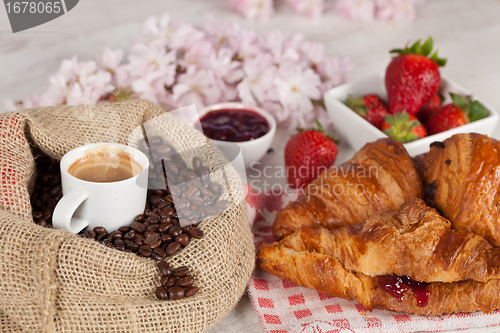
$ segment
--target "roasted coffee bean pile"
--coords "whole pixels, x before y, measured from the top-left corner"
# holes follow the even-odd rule
[[[149,188],[168,188],[171,195],[170,200],[174,200],[177,214],[180,220],[180,225],[183,226],[189,223],[195,223],[202,220],[207,217],[217,215],[229,208],[230,202],[226,200],[219,200],[222,190],[220,186],[210,179],[210,170],[202,164],[202,160],[197,156],[192,159],[192,169],[187,167],[183,160],[170,144],[164,142],[162,138],[157,135],[148,140],[142,139],[139,143],[139,149],[149,156],[150,163],[149,176]],[[154,196],[153,202],[155,199],[161,200],[160,196]]]
[[[36,223],[44,227],[52,228],[52,214],[57,203],[62,197],[62,189],[59,163],[45,155],[42,155],[36,159],[38,174],[35,183],[33,193],[31,197],[31,201],[33,212],[33,218]]]
[[[199,290],[199,287],[193,286],[194,278],[190,274],[188,266],[183,266],[176,269],[172,270],[166,261],[160,261],[158,264],[159,271],[162,276],[160,281],[162,285],[157,288],[155,293],[158,299],[164,300],[169,299],[178,299],[190,297],[196,294]]]
[[[103,227],[99,227],[80,233],[80,236],[94,239],[108,247],[127,252],[132,252],[145,257],[150,257],[158,261],[161,274],[161,286],[156,289],[156,296],[160,299],[178,299],[192,296],[200,290],[193,285],[194,279],[189,273],[189,269],[185,266],[172,270],[163,259],[172,256],[189,243],[192,238],[199,239],[203,237],[203,232],[195,225],[208,216],[216,215],[228,208],[230,204],[228,200],[218,200],[222,192],[221,187],[210,179],[209,169],[203,165],[200,158],[194,157],[192,161],[193,169],[189,168],[171,146],[158,137],[152,137],[150,147],[148,141],[141,141],[139,146],[145,153],[154,155],[149,157],[162,162],[150,163],[149,187],[158,189],[148,189],[147,203],[144,213],[137,216],[131,224],[110,232]],[[52,213],[57,203],[62,198],[62,190],[59,163],[43,155],[36,159],[38,174],[31,199],[34,221],[42,226],[52,228]]]

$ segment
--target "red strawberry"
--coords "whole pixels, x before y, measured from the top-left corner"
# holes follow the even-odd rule
[[[388,115],[385,120],[382,126],[382,131],[386,134],[394,139],[404,143],[410,142],[427,136],[427,133],[425,128],[418,120],[415,116],[411,115],[404,111],[401,113],[397,113],[393,115]]]
[[[388,110],[386,105],[384,101],[378,96],[374,94],[369,94],[362,97],[355,98],[349,94],[346,100],[346,105],[364,118],[372,124],[378,128],[380,128],[385,118],[388,114]]]
[[[472,101],[472,96],[463,96],[450,93],[451,97],[454,103],[443,106],[439,111],[435,113],[426,121],[425,125],[428,131],[431,135],[464,125],[472,121],[482,119],[488,116],[488,111],[479,101]]]
[[[409,48],[391,50],[391,53],[398,53],[399,55],[392,59],[386,70],[385,79],[385,84],[388,94],[389,106],[389,110],[392,114],[406,110],[409,114],[414,115],[422,106],[427,101],[437,92],[441,81],[439,70],[439,66],[445,66],[446,59],[439,59],[437,55],[437,51],[429,58],[427,57],[433,49],[433,42],[431,37],[422,45],[419,40]]]
[[[434,113],[440,109],[442,102],[442,97],[437,93],[436,93],[420,108],[416,115],[419,120],[423,123]]]
[[[317,121],[318,130],[301,130],[289,140],[285,148],[285,163],[287,170],[287,179],[293,188],[301,188],[319,176],[319,174],[334,164],[338,152],[337,145],[331,138],[323,133],[323,128]]]

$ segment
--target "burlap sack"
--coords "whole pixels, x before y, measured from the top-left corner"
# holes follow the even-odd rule
[[[49,156],[59,159],[69,150],[89,142],[116,142],[126,144],[129,134],[145,121],[162,113],[163,111],[145,100],[96,106],[40,108],[5,114],[0,116],[0,171],[2,179],[0,193],[0,333],[19,332],[201,332],[221,319],[232,309],[243,293],[254,266],[254,247],[243,204],[234,206],[220,216],[205,221],[199,224],[205,235],[201,240],[192,240],[186,248],[167,260],[174,268],[187,264],[196,280],[195,285],[200,286],[200,292],[193,297],[175,301],[158,301],[153,293],[160,279],[156,263],[152,260],[108,248],[92,240],[77,237],[65,231],[40,227],[33,222],[28,192],[35,178],[34,159],[31,148],[34,144]],[[169,129],[167,136],[176,137],[187,146],[206,143],[204,136],[170,116],[163,116]],[[226,176],[232,185],[229,195],[242,196],[242,186],[236,173],[229,171]],[[228,163],[217,148],[212,150],[212,166]]]

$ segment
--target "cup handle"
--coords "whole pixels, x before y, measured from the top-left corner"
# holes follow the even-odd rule
[[[52,223],[55,228],[65,229],[75,234],[79,233],[81,231],[89,225],[88,221],[85,220],[78,217],[73,217],[76,210],[88,197],[88,193],[86,191],[75,189],[71,189],[68,193],[63,196],[55,207],[52,218]]]

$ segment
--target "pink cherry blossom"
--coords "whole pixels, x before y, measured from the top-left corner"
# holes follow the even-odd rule
[[[314,119],[312,100],[319,100],[321,97],[320,82],[320,77],[309,68],[302,70],[298,67],[280,67],[276,81],[280,102],[286,111],[294,113],[294,117],[289,119],[291,122],[290,126],[305,126]],[[287,116],[287,113],[277,114],[279,121],[286,121],[280,117]]]
[[[229,0],[229,6],[246,18],[252,20],[256,20],[267,21],[273,16],[274,12],[273,4],[273,0]]]
[[[336,5],[335,3],[336,10],[340,15],[344,17],[352,20],[365,21],[369,22],[374,20],[375,16],[375,0],[337,0]]]
[[[275,80],[277,69],[273,62],[272,56],[264,53],[252,59],[246,61],[243,66],[244,78],[237,86],[239,96],[243,103],[251,105],[258,105],[265,102],[267,100],[277,100],[277,92],[275,88]]]
[[[414,21],[416,17],[416,9],[414,0],[376,0],[376,16],[378,19],[395,22],[396,23],[406,25]]]
[[[212,70],[197,70],[195,66],[192,66],[187,69],[186,73],[179,75],[177,82],[178,82],[173,88],[173,98],[179,107],[194,104],[199,110],[207,105],[213,104],[219,101],[221,94],[221,92],[215,83],[216,83],[215,76]]]
[[[97,62],[99,66],[100,69],[106,70],[113,74],[115,73],[119,66],[123,58],[124,54],[122,50],[118,49],[113,51],[108,47],[107,46],[102,54],[103,55],[97,56]]]
[[[302,15],[311,19],[318,19],[322,14],[324,7],[324,0],[288,0],[288,1],[296,13]]]

